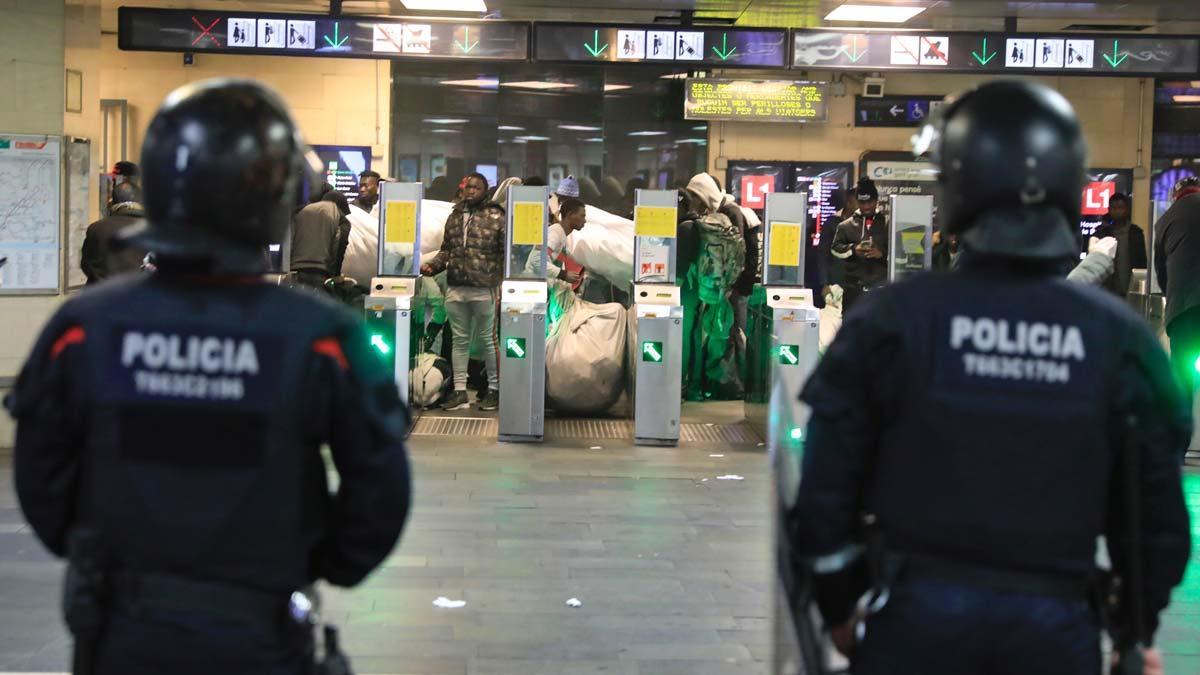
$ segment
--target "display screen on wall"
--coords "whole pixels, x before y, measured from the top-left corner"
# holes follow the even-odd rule
[[[719,78],[688,78],[685,84],[684,114],[686,119],[716,121],[793,122],[823,122],[827,120],[828,83],[820,82],[769,80],[742,80]]]
[[[615,25],[538,23],[535,27],[535,61],[679,64],[685,66],[754,67],[785,67],[787,63],[787,31],[780,29],[746,29],[672,26],[668,25]]]
[[[181,10],[121,7],[118,11],[118,46],[125,50],[228,53],[272,55],[350,57],[382,59],[426,58],[480,60],[527,60],[529,51],[529,24],[497,21],[477,22],[450,22],[425,19],[354,17],[337,18],[308,14],[284,14],[203,10]]]
[[[321,160],[326,172],[326,182],[351,199],[357,198],[359,189],[359,174],[371,169],[371,148],[366,146],[315,145],[311,147]]]
[[[1090,237],[1106,219],[1109,200],[1113,194],[1120,193],[1131,195],[1133,176],[1132,169],[1089,169],[1087,179],[1081,198],[1081,212],[1080,233],[1085,238]]]
[[[959,33],[943,31],[934,32],[870,33],[794,30],[792,67],[805,70],[824,69],[882,71],[973,72],[1072,75],[1195,75],[1200,67],[1200,39],[1189,37],[1138,35]]]
[[[793,191],[808,193],[810,232],[810,245],[814,247],[819,245],[822,232],[826,229],[836,227],[838,223],[835,213],[841,206],[834,198],[834,192],[840,188],[844,192],[850,188],[853,175],[853,165],[849,162],[816,162],[814,163],[794,163],[793,168]]]
[[[766,195],[773,192],[786,192],[791,190],[791,162],[760,162],[744,160],[731,160],[726,171],[727,181],[726,191],[735,197],[739,205],[752,209],[762,216],[766,205]]]

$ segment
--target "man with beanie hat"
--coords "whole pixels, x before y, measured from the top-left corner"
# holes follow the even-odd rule
[[[561,198],[573,198],[578,199],[580,196],[580,189],[578,180],[572,175],[569,175],[561,180],[554,193]]]
[[[837,227],[830,251],[834,257],[844,261],[844,288],[843,311],[847,313],[862,294],[885,283],[887,278],[887,259],[890,235],[886,218],[877,212],[879,194],[873,180],[863,177],[856,186],[858,209]]]

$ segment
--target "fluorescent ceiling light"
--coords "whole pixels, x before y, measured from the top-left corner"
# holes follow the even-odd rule
[[[478,12],[483,13],[488,10],[484,0],[400,0],[407,10],[422,11],[469,12]]]
[[[685,144],[706,144],[708,140],[700,138],[688,138],[684,139],[680,139],[674,142],[676,145]]]
[[[465,119],[443,118],[427,118],[423,120],[426,123],[440,125],[465,124],[470,120]]]
[[[631,89],[633,85],[621,84],[604,84],[604,91],[607,92],[618,91],[622,90]]]
[[[516,82],[504,82],[499,86],[531,89],[540,90],[548,90],[568,88],[575,88],[575,84],[556,82],[532,81],[520,81]]]
[[[550,140],[549,137],[544,136],[530,135],[517,137],[515,140],[519,142],[538,141],[546,141]]]
[[[558,125],[559,129],[571,131],[585,131],[589,132],[594,131],[602,131],[601,127],[581,125],[566,124],[568,125]]]
[[[924,11],[926,7],[865,4],[845,4],[835,9],[825,17],[825,21],[845,21],[883,23],[903,23]]]
[[[656,149],[655,147],[651,146],[639,146],[637,151],[652,151]]]
[[[491,79],[479,78],[477,79],[449,80],[440,82],[439,84],[449,86],[475,87],[482,88],[497,88],[499,84],[499,79]]]
[[[459,130],[453,129],[434,129],[430,131],[430,133],[439,134],[455,134],[460,133]]]
[[[636,132],[631,132],[627,135],[634,137],[661,136],[667,135],[668,131],[634,131]]]
[[[605,140],[601,137],[591,137],[583,139],[584,142],[602,142]]]
[[[1173,95],[1173,102],[1178,103],[1200,103],[1200,95]]]
[[[708,127],[707,125],[697,125],[692,127],[692,130],[701,131],[705,131],[709,128]]]
[[[515,126],[503,125],[497,127],[497,130],[502,131],[524,131],[526,128],[519,126]]]

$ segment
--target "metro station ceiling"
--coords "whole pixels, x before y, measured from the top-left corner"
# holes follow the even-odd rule
[[[1058,31],[1076,24],[1111,24],[1145,26],[1145,32],[1186,33],[1200,31],[1200,2],[1193,0],[1065,0],[1046,2],[987,0],[936,0],[891,2],[887,0],[861,0],[878,4],[925,5],[927,10],[902,26],[909,28],[940,28],[958,30],[993,30],[1002,26],[1003,17],[1016,16],[1020,31]],[[853,27],[854,23],[825,24],[824,16],[847,0],[486,0],[490,17],[524,21],[649,22],[675,20],[681,11],[694,11],[697,20],[731,22],[746,26],[807,27],[830,25]],[[105,30],[116,30],[116,8],[123,5],[153,7],[307,13],[328,11],[329,0],[103,0]],[[412,15],[399,0],[343,0],[344,14]]]

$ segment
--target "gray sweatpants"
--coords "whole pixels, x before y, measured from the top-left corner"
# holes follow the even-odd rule
[[[453,333],[452,360],[454,387],[456,391],[465,391],[467,387],[468,367],[471,345],[474,341],[481,346],[488,379],[489,390],[498,391],[498,371],[495,330],[495,310],[496,296],[494,290],[482,288],[450,287],[446,295],[445,308]]]

